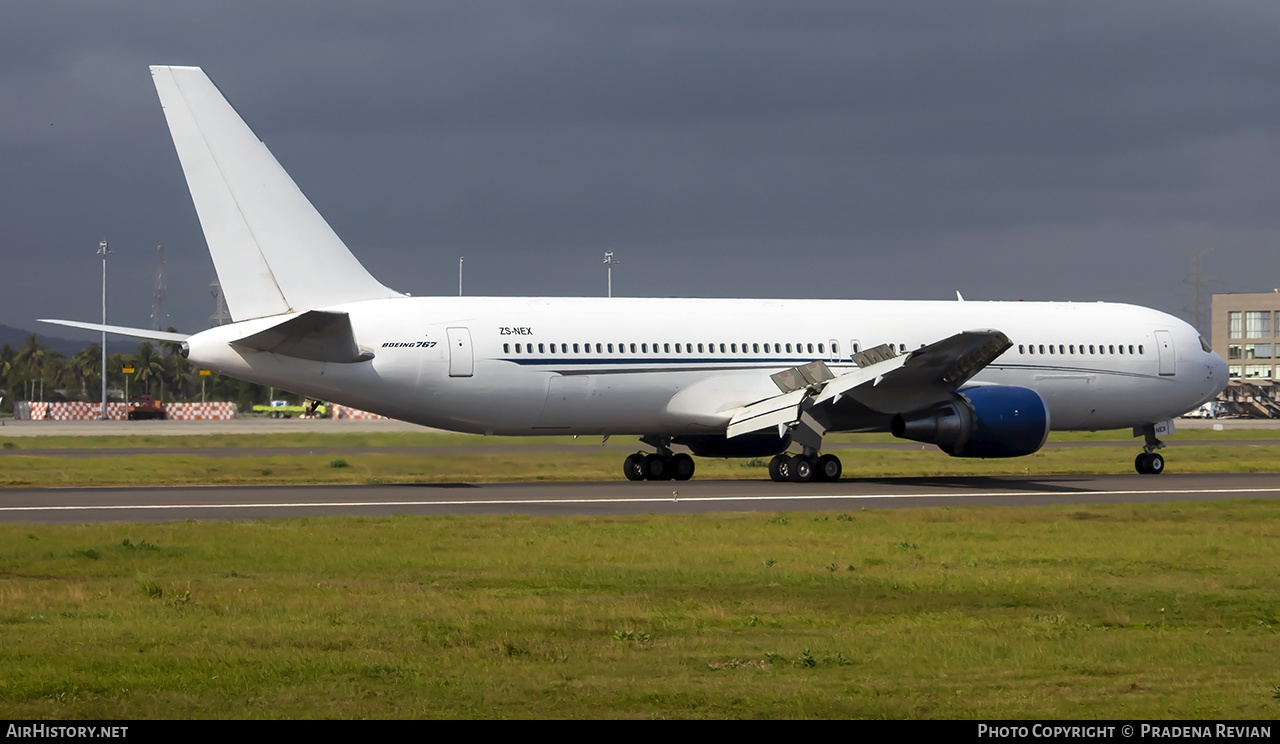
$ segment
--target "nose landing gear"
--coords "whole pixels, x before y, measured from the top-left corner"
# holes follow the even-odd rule
[[[1144,450],[1134,459],[1135,470],[1140,474],[1153,474],[1157,475],[1163,473],[1165,464],[1163,456],[1156,451],[1163,448],[1167,445],[1157,438],[1156,431],[1158,424],[1149,424],[1142,427],[1134,429],[1135,436],[1139,433],[1143,434],[1145,438]]]

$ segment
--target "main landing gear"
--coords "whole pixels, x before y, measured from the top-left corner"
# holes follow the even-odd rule
[[[657,438],[644,437],[641,441],[656,447],[658,452],[651,454],[638,452],[628,456],[624,461],[623,470],[625,477],[631,481],[650,480],[654,481],[673,480],[683,481],[691,479],[695,470],[694,460],[690,455],[683,453],[671,453],[670,441]]]
[[[1135,470],[1140,474],[1153,474],[1157,475],[1163,473],[1165,465],[1164,458],[1156,450],[1164,448],[1165,444],[1155,436],[1155,425],[1149,425],[1140,428],[1145,437],[1145,444],[1142,452],[1135,459]],[[1135,428],[1135,434],[1139,431]]]
[[[815,481],[822,482],[837,482],[842,475],[842,463],[836,455],[829,454],[818,456],[811,454],[792,455],[787,453],[782,453],[774,457],[769,464],[769,473],[772,481],[806,483]]]

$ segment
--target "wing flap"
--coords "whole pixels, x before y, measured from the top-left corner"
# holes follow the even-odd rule
[[[772,379],[784,393],[744,406],[733,414],[727,432],[729,438],[776,426],[794,427],[806,412],[820,415],[846,395],[874,411],[882,413],[900,413],[919,409],[945,400],[1012,345],[1007,336],[998,330],[965,331],[904,355],[896,355],[888,345],[872,348],[855,356],[858,369],[833,377],[812,376],[797,368],[773,375]],[[806,383],[806,377],[815,381]]]

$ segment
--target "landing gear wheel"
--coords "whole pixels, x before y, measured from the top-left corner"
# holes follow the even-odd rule
[[[684,481],[688,480],[694,475],[695,465],[693,458],[687,454],[683,453],[678,453],[673,456],[669,463],[669,468],[672,478],[679,481]]]
[[[1137,455],[1134,462],[1135,470],[1140,474],[1148,474],[1148,468],[1147,463],[1149,458],[1149,454],[1144,452]]]
[[[826,454],[817,459],[816,466],[816,480],[823,482],[835,482],[840,479],[842,472],[842,464],[837,456],[830,454]]]
[[[790,475],[792,464],[792,457],[785,453],[781,453],[772,458],[769,464],[769,469],[770,479],[775,482],[785,482],[790,480]]]
[[[1164,472],[1164,460],[1161,454],[1154,452],[1148,455],[1146,466],[1146,473],[1158,475]]]
[[[644,461],[645,455],[642,453],[636,453],[628,456],[624,461],[623,472],[628,481],[639,481],[645,479]]]
[[[644,475],[647,480],[659,481],[671,479],[671,469],[666,458],[655,454],[651,454],[644,457],[643,465]]]
[[[797,456],[792,459],[790,477],[793,482],[802,483],[806,483],[810,482],[814,479],[815,473],[814,462],[808,458],[803,456]]]

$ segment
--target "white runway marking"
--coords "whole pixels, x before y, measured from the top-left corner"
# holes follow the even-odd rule
[[[303,502],[204,504],[79,505],[0,507],[0,512],[128,510],[133,509],[165,510],[350,507],[494,506],[674,503],[668,495],[656,497],[610,498],[443,500],[324,502]],[[1251,494],[1280,492],[1279,486],[1266,488],[1245,488],[1162,490],[1053,491],[1008,491],[957,493],[934,493],[814,495],[683,497],[680,503],[788,501],[820,501],[898,499],[1022,497],[1073,495],[1081,497],[1126,496],[1148,494],[1166,496],[1209,494]]]

